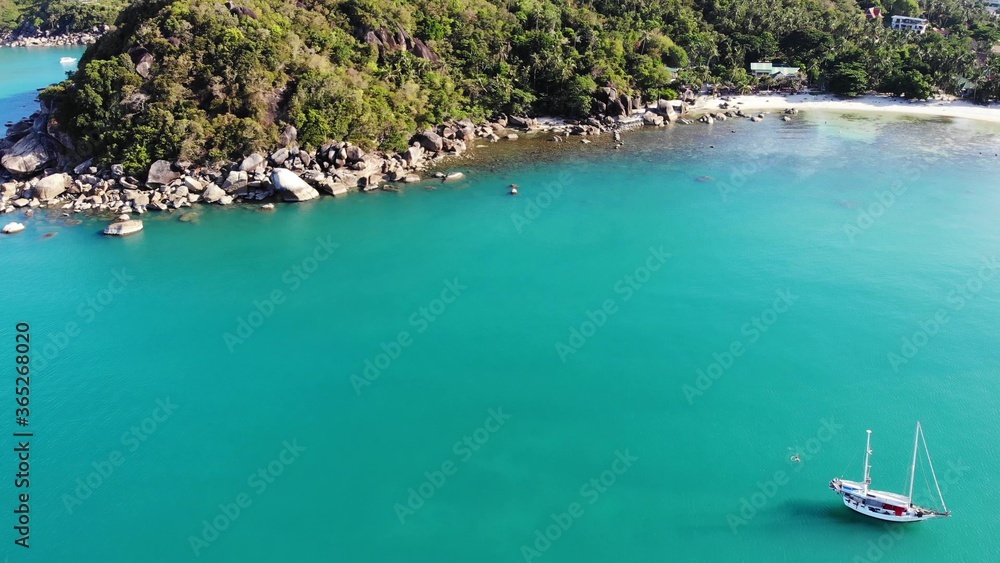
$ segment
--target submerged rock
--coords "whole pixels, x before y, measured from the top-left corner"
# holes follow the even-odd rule
[[[465,174],[461,172],[453,172],[444,176],[444,181],[455,181],[460,180],[465,178]]]

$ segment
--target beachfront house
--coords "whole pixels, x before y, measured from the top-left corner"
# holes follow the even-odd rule
[[[1000,13],[1000,0],[981,0],[981,2],[989,12],[996,16],[999,11]]]
[[[891,30],[914,32],[921,34],[925,33],[929,25],[929,21],[925,19],[919,18],[895,15],[891,19]]]
[[[755,63],[750,63],[750,70],[754,77],[761,78],[767,76],[777,79],[785,77],[796,77],[799,72],[799,67],[785,67],[773,66],[771,62],[759,62]]]

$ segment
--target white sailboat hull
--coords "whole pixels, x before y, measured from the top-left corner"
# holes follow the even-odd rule
[[[863,515],[881,520],[901,523],[918,522],[940,517],[950,516],[950,512],[940,512],[910,503],[905,496],[890,492],[873,490],[866,490],[863,483],[838,479],[834,479],[830,484],[830,488],[841,495],[845,506]]]
[[[919,522],[944,515],[935,512],[913,507],[899,507],[903,510],[898,510],[894,505],[893,508],[886,508],[885,503],[880,507],[871,506],[863,499],[849,495],[843,495],[843,503],[849,508],[863,515],[881,520],[900,523]]]

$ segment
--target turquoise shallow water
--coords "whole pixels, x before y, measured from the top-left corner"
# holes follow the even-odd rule
[[[530,157],[480,166],[462,183],[282,206],[272,215],[244,209],[202,209],[199,223],[180,223],[174,215],[146,215],[144,232],[120,241],[100,237],[101,220],[68,227],[60,218],[31,217],[26,233],[0,238],[2,361],[11,363],[15,322],[31,322],[35,352],[32,384],[31,550],[7,544],[11,561],[543,561],[980,561],[998,558],[995,482],[998,478],[996,321],[1000,316],[1000,282],[982,262],[1000,253],[997,129],[967,122],[867,118],[811,112],[792,121],[732,122],[629,134],[625,147],[537,144]],[[860,479],[865,429],[873,429],[873,479],[878,488],[905,491],[914,422],[921,419],[952,518],[891,530],[847,510],[826,486],[833,476]],[[12,508],[14,454],[7,449],[1,500]],[[892,365],[906,338],[921,343],[905,364]],[[924,463],[917,475],[917,497],[929,500]],[[14,431],[12,384],[5,425]],[[9,507],[4,541],[15,539]],[[521,197],[504,195],[511,182],[521,185]],[[699,370],[718,377],[698,382]]]
[[[35,101],[36,89],[64,79],[67,71],[75,70],[77,63],[61,63],[60,59],[65,57],[78,59],[84,51],[84,47],[53,47],[49,48],[0,48],[0,70],[3,74],[0,84],[0,125],[9,121],[15,121],[32,113],[37,107]]]

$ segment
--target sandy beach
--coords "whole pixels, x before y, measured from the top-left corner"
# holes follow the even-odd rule
[[[977,105],[964,100],[941,100],[913,101],[885,96],[870,95],[852,99],[838,98],[832,95],[794,94],[796,95],[751,95],[730,97],[729,107],[747,110],[782,110],[790,108],[853,112],[873,112],[961,118],[1000,123],[1000,105],[994,104],[987,106]],[[704,108],[708,109],[717,108],[724,100],[717,98],[708,100]]]

